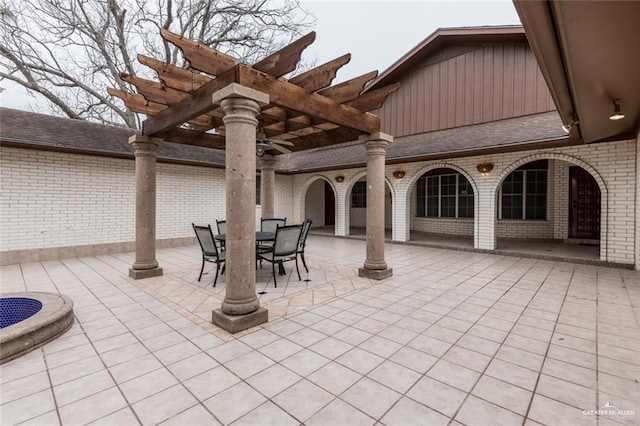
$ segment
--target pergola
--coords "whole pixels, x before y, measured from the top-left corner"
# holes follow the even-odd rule
[[[267,321],[268,313],[260,304],[255,292],[255,225],[256,135],[262,132],[267,138],[286,143],[286,150],[275,144],[266,147],[266,153],[259,157],[262,176],[262,212],[265,219],[274,215],[275,156],[284,151],[300,151],[360,139],[367,151],[367,254],[359,275],[380,280],[393,274],[384,259],[384,173],[386,149],[393,137],[380,132],[380,119],[370,112],[381,107],[389,94],[398,89],[398,83],[366,92],[364,86],[378,75],[375,71],[332,86],[337,71],[351,60],[349,53],[289,79],[283,77],[296,69],[302,53],[315,39],[315,32],[310,33],[254,64],[241,63],[224,53],[162,29],[162,38],[180,48],[191,69],[181,68],[138,54],[138,61],[156,71],[160,83],[123,73],[120,78],[136,87],[138,94],[110,88],[108,93],[121,99],[132,112],[147,114],[141,134],[132,136],[130,142],[135,150],[136,166],[136,259],[129,272],[134,279],[162,275],[155,253],[156,151],[162,141],[226,150],[226,214],[227,226],[226,249],[226,293],[222,308],[213,312],[213,322],[231,332],[236,332]]]

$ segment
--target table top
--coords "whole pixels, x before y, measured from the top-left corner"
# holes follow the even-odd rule
[[[267,232],[257,231],[256,234],[256,241],[274,241],[275,239],[275,232]],[[216,239],[220,241],[226,241],[226,234],[220,234],[214,237],[216,238]]]

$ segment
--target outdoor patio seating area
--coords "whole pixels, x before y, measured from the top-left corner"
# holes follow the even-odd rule
[[[503,424],[594,425],[637,424],[640,420],[640,272],[630,270],[398,244],[386,245],[386,258],[394,277],[379,282],[356,276],[365,256],[365,241],[312,235],[306,250],[307,273],[300,282],[288,262],[286,275],[278,277],[278,288],[273,286],[270,264],[257,271],[256,286],[261,305],[269,310],[269,323],[232,335],[211,324],[211,313],[224,299],[226,275],[219,275],[216,288],[212,287],[215,271],[209,264],[199,283],[201,247],[159,249],[156,256],[165,275],[136,281],[126,274],[135,254],[128,253],[3,266],[0,270],[4,292],[42,291],[66,294],[73,299],[76,322],[66,334],[29,354],[0,366],[2,424],[164,424],[168,425],[257,424],[361,424],[406,425]],[[596,417],[595,410],[609,410],[613,415]]]

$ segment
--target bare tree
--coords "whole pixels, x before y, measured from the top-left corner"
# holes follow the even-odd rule
[[[122,72],[155,79],[153,72],[139,65],[135,59],[136,53],[142,53],[181,67],[188,67],[177,48],[161,39],[158,31],[163,28],[200,42],[245,61],[252,62],[278,49],[303,33],[313,23],[313,18],[300,5],[298,0],[140,0],[0,0],[0,80],[10,80],[45,98],[53,113],[80,119],[123,124],[132,128],[140,128],[140,118],[126,109],[120,101],[112,99],[105,90],[109,86],[126,90],[131,88],[117,76]]]

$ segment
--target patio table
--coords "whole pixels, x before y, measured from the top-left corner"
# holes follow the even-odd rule
[[[256,231],[256,242],[271,242],[275,241],[275,237],[276,233],[274,232],[270,232]],[[220,234],[216,236],[215,235],[215,239],[222,242],[226,241],[226,234]],[[286,271],[281,263],[278,270],[280,275],[286,275]],[[258,247],[256,244],[256,256],[258,251]]]

